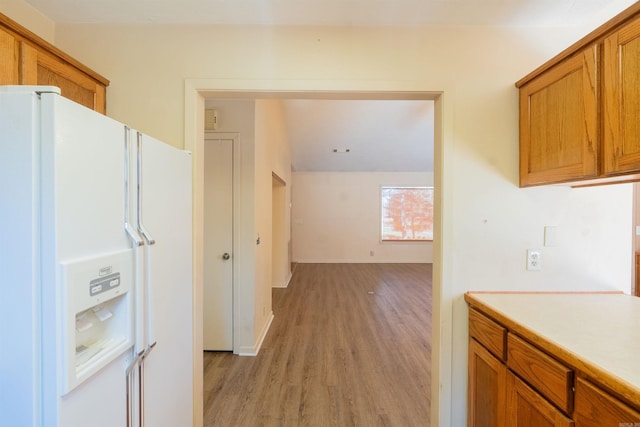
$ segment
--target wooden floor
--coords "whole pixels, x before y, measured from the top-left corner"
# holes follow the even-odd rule
[[[430,399],[432,271],[431,264],[297,264],[295,273],[287,289],[273,289],[274,321],[257,357],[235,356],[229,353],[204,352],[204,388],[205,426],[366,426],[429,426]]]

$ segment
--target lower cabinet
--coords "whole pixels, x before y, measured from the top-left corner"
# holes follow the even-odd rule
[[[574,426],[574,422],[553,406],[547,400],[509,371],[506,378],[507,400],[507,425],[511,427],[565,427]]]
[[[614,397],[587,381],[580,378],[576,380],[575,405],[574,418],[578,427],[640,427],[640,412],[634,410]]]
[[[469,339],[469,348],[468,427],[569,427],[575,424],[569,419],[544,398],[515,375],[499,360],[474,339]]]
[[[558,356],[545,351],[476,310],[470,309],[468,385],[468,427],[640,427],[640,409],[629,405],[584,377],[580,370]],[[503,330],[505,339],[499,338]]]
[[[506,377],[507,367],[474,339],[469,339],[469,377],[468,400],[469,404],[468,415],[468,427],[506,427],[510,425],[505,423],[506,393]]]

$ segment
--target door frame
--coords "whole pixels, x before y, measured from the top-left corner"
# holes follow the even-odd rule
[[[429,89],[423,81],[324,80],[274,80],[192,79],[186,78],[184,84],[184,137],[185,149],[194,151],[194,224],[202,220],[201,203],[198,199],[203,163],[200,153],[204,137],[204,117],[205,99],[212,98],[288,99],[307,98],[321,99],[420,100],[435,100],[434,141],[434,184],[436,191],[434,198],[434,231],[432,320],[431,425],[450,425],[452,420],[453,396],[453,327],[455,287],[443,285],[453,283],[452,257],[444,257],[444,251],[451,253],[453,206],[453,171],[454,97],[444,97],[448,93],[455,93],[455,86],[450,82],[441,82],[437,90]],[[203,384],[202,329],[202,303],[201,243],[194,234],[194,367],[194,426],[201,426],[203,422],[203,403],[202,396]]]
[[[238,204],[241,199],[241,190],[239,173],[240,169],[240,136],[238,132],[228,132],[208,131],[204,130],[204,141],[211,140],[232,140],[232,211],[232,253],[231,257],[232,267],[232,350],[234,354],[238,353],[237,345],[238,341],[238,315],[239,305],[237,287],[237,279],[239,276],[239,268],[240,260],[235,257],[239,252],[238,241],[239,243],[239,226],[241,223],[239,219],[240,211]],[[204,221],[204,219],[198,223],[194,222],[193,228],[194,234],[203,235]],[[203,179],[200,183],[204,196],[204,174]],[[202,160],[204,166],[204,151]],[[203,326],[204,318],[200,325]],[[202,275],[203,270],[199,271]]]

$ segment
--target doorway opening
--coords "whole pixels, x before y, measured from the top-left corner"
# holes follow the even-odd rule
[[[444,150],[443,143],[443,106],[441,92],[417,91],[385,91],[386,85],[376,85],[378,90],[364,87],[359,90],[345,91],[335,88],[354,87],[353,81],[348,85],[333,81],[322,83],[314,82],[313,87],[325,86],[321,89],[311,90],[293,90],[279,81],[267,82],[256,88],[256,81],[247,87],[247,82],[207,81],[196,80],[187,81],[185,95],[185,134],[186,148],[194,152],[194,220],[197,236],[198,228],[198,221],[201,217],[201,206],[199,200],[201,190],[202,163],[200,159],[201,146],[203,141],[204,109],[205,99],[214,98],[263,99],[268,98],[291,99],[340,99],[435,100],[435,145],[434,185],[436,189],[434,204],[433,288],[432,373],[432,418],[436,424],[441,416],[446,419],[450,410],[451,403],[448,397],[451,380],[450,364],[451,354],[451,341],[450,320],[453,308],[449,302],[443,304],[443,290],[441,286],[443,276],[449,277],[450,273],[442,256],[442,231],[449,228],[448,222],[444,224],[442,212],[443,201],[447,199],[446,192],[442,191]],[[194,356],[202,355],[198,318],[202,316],[201,295],[201,267],[202,263],[200,242],[196,241],[194,246],[196,287],[194,305],[196,310],[195,321],[196,336]],[[195,390],[202,390],[202,359],[194,363]],[[202,402],[196,402],[195,414],[202,414]],[[362,82],[355,87],[372,83]]]

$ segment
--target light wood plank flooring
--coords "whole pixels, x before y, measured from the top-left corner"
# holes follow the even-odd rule
[[[397,426],[402,427],[429,426],[430,400],[432,272],[431,264],[299,264],[287,289],[273,289],[274,321],[257,357],[241,357],[226,353],[204,352],[204,380],[205,426]]]

